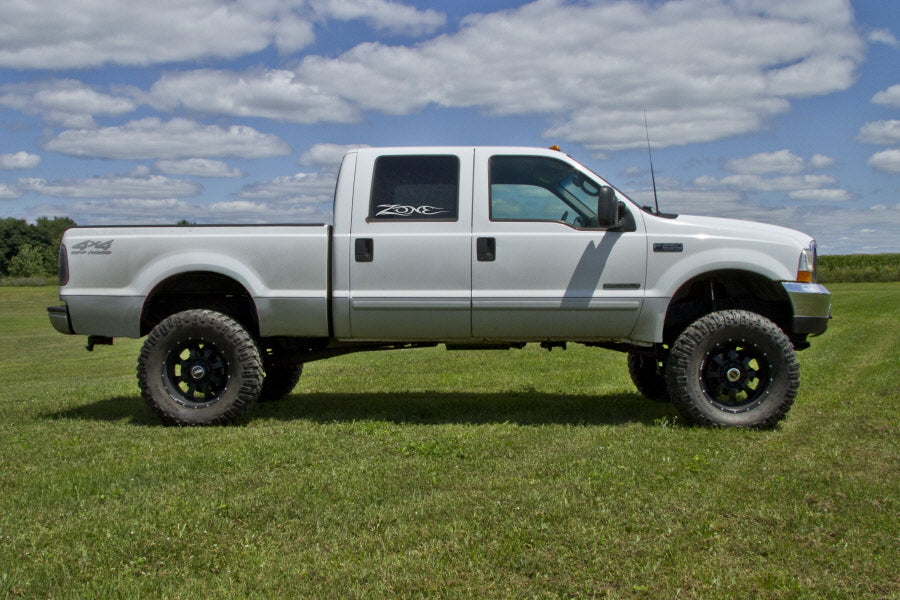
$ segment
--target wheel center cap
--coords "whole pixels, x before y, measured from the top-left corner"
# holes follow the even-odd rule
[[[190,370],[190,374],[193,379],[198,380],[203,379],[206,375],[206,369],[201,365],[193,365]]]
[[[726,371],[726,376],[729,382],[734,383],[738,382],[741,379],[742,375],[741,371],[737,368],[731,368]]]

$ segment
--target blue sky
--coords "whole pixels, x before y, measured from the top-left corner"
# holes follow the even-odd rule
[[[336,167],[345,148],[362,145],[558,145],[641,203],[652,203],[644,123],[646,113],[662,210],[749,219],[793,227],[816,236],[823,253],[899,252],[900,236],[900,2],[880,0],[668,0],[664,1],[466,0],[160,0],[149,4],[112,0],[33,0],[0,4],[0,217],[70,216],[79,224],[174,223],[181,219],[204,223],[328,222]]]

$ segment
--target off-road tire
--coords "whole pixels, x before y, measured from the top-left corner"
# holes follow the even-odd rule
[[[670,402],[665,375],[665,364],[655,357],[631,352],[627,356],[627,363],[630,376],[637,389],[642,395],[651,400],[664,403]]]
[[[774,427],[789,411],[799,388],[799,364],[790,340],[776,324],[756,313],[740,310],[727,310],[712,313],[700,318],[683,331],[672,346],[666,366],[666,378],[669,394],[674,404],[688,421],[701,425],[766,429]]]
[[[238,323],[227,315],[209,310],[186,310],[166,318],[153,329],[143,345],[138,362],[138,379],[142,397],[165,423],[176,425],[216,425],[233,423],[245,417],[255,404],[263,384],[263,367],[259,351],[253,337]]]
[[[286,363],[270,360],[267,356],[264,360],[265,376],[261,391],[257,402],[274,402],[282,399],[290,393],[296,386],[301,376],[303,368],[303,363]]]

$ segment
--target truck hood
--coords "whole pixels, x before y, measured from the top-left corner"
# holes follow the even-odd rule
[[[645,214],[645,221],[648,227],[648,232],[661,233],[676,233],[684,235],[705,235],[711,237],[741,239],[753,242],[764,242],[780,245],[795,245],[799,249],[806,248],[813,238],[805,233],[789,228],[757,222],[723,218],[689,215],[680,215],[672,219],[668,219],[652,216],[648,219]]]

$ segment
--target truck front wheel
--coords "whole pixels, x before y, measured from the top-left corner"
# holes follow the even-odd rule
[[[791,341],[777,325],[758,314],[741,310],[727,310],[709,314],[699,319],[682,332],[673,345],[667,361],[666,374],[667,387],[672,401],[688,421],[703,425],[760,428],[773,428],[789,411],[799,387],[799,365]]]
[[[262,359],[254,339],[240,324],[224,314],[208,310],[187,310],[168,317],[153,329],[143,345],[138,362],[138,378],[142,396],[151,408],[168,424],[185,425],[207,425],[232,423],[246,415],[255,403],[262,387],[263,379]]]

